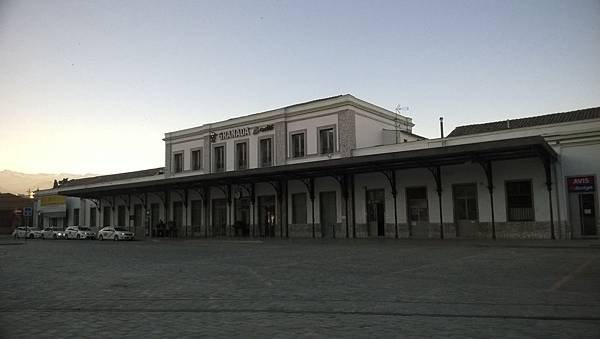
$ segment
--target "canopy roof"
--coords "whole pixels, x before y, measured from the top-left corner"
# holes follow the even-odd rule
[[[76,181],[68,185],[59,187],[58,193],[64,195],[91,198],[112,195],[162,191],[166,190],[229,184],[238,184],[318,177],[359,173],[364,173],[395,169],[424,168],[436,166],[453,165],[479,161],[493,161],[537,157],[552,161],[556,160],[557,156],[555,151],[539,136],[527,137],[429,148],[405,151],[401,151],[308,162],[261,168],[214,173],[151,179],[142,181],[100,186],[86,187],[78,185]]]

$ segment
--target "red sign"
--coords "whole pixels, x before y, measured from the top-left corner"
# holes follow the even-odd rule
[[[595,191],[595,176],[582,176],[580,177],[573,177],[567,178],[567,184],[569,192],[591,192]]]

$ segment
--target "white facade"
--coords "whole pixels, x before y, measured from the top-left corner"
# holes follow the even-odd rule
[[[385,237],[438,238],[443,234],[445,238],[460,237],[490,238],[493,224],[497,238],[550,238],[552,231],[558,239],[589,236],[600,234],[599,210],[596,183],[589,192],[569,192],[567,178],[597,178],[600,172],[600,118],[427,140],[412,134],[412,120],[348,95],[305,103],[165,134],[165,170],[152,174],[92,182],[76,181],[66,186],[40,192],[40,196],[60,193],[90,195],[95,199],[69,198],[68,210],[79,209],[81,223],[98,227],[107,224],[129,227],[137,232],[136,236],[161,236],[157,223],[173,221],[178,236]],[[362,159],[371,156],[430,150],[442,157],[446,149],[535,136],[542,136],[558,156],[547,172],[542,159],[535,156],[517,159],[495,160],[491,162],[493,188],[491,197],[485,170],[479,162],[470,160],[439,167],[441,184],[437,186],[435,174],[425,165],[393,170],[395,189],[391,186],[390,172],[376,167],[351,174],[354,183],[331,172],[304,178],[296,173],[294,177],[244,179],[244,175],[262,166],[261,140],[271,139],[273,174],[289,165],[337,159]],[[594,230],[582,226],[583,214],[590,209],[582,208],[581,194],[593,199]],[[322,152],[322,129],[332,129],[334,143],[330,151]],[[239,169],[238,143],[246,143],[245,167]],[[218,147],[224,147],[224,170],[216,169]],[[222,172],[230,179],[203,184],[204,177],[212,177]],[[303,146],[298,148],[291,139],[294,134],[303,134]],[[200,150],[199,168],[194,168],[192,152]],[[189,178],[176,186],[165,186],[180,179]],[[161,185],[171,188],[162,190],[144,189]],[[95,225],[89,218],[96,208]],[[300,157],[294,150],[303,149]],[[398,143],[390,142],[400,135]],[[547,185],[549,172],[551,185]]]

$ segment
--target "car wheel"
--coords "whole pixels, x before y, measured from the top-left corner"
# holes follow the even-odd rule
[[[103,236],[101,235],[97,238],[101,241],[103,241]]]
[[[78,233],[76,237],[79,241],[80,238],[80,236]]]
[[[34,239],[34,235],[32,234],[30,234],[29,237],[30,239]]]
[[[117,235],[114,236],[114,241],[118,241],[119,239]]]

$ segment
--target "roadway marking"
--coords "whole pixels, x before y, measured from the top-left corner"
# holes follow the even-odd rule
[[[574,278],[582,271],[591,263],[592,259],[590,258],[577,267],[576,269],[569,273],[559,280],[552,285],[548,290],[552,292],[557,290],[561,287],[566,283]]]

